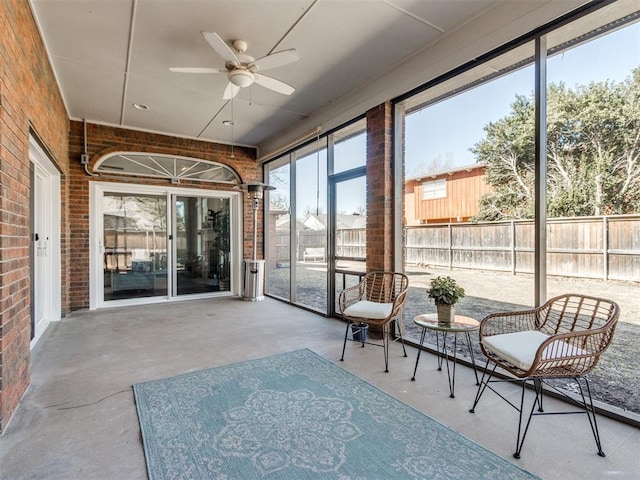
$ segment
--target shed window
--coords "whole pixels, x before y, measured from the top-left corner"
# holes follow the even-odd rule
[[[444,198],[446,197],[446,179],[442,179],[438,180],[430,181],[422,183],[422,199],[425,200]]]

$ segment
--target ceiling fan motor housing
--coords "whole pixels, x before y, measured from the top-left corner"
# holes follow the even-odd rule
[[[237,39],[232,42],[232,44],[234,48],[238,53],[242,54],[246,52],[248,47],[248,46],[247,42],[243,40]]]

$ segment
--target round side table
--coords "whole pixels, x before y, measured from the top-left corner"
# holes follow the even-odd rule
[[[464,334],[473,367],[477,386],[479,382],[474,355],[471,343],[470,333],[479,330],[480,322],[472,318],[461,315],[455,315],[454,321],[448,324],[443,323],[439,323],[436,314],[423,314],[415,317],[413,321],[418,326],[422,328],[420,343],[413,376],[411,380],[415,382],[415,377],[427,330],[435,331],[436,335],[436,343],[438,355],[438,371],[442,370],[443,358],[446,365],[450,391],[450,397],[455,399],[455,375],[457,355],[457,335],[460,333]],[[450,356],[446,347],[447,338],[448,334],[453,334],[454,341],[453,346],[452,366],[450,369]],[[442,336],[442,350],[440,347],[440,336]]]

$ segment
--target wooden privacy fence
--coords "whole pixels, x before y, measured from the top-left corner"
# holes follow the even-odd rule
[[[341,229],[336,232],[336,255],[346,257],[364,258],[366,254],[366,233],[365,229]],[[296,233],[297,240],[296,251],[296,257],[300,262],[304,257],[304,253],[307,248],[324,248],[326,253],[327,241],[327,230],[298,230]],[[276,254],[278,262],[289,259],[289,244],[290,246],[289,230],[276,230]]]
[[[534,273],[534,222],[530,220],[472,224],[468,223],[454,224],[436,224],[405,228],[406,263],[449,267],[504,271],[515,273]],[[552,275],[568,276],[609,280],[625,280],[640,281],[640,215],[622,215],[618,216],[608,216],[549,219],[547,223],[547,274]]]
[[[504,271],[515,273],[534,273],[534,222],[530,220],[504,222],[436,224],[405,227],[405,259],[406,263],[448,267]],[[552,219],[547,220],[547,274],[553,275],[603,279],[640,281],[640,215],[622,215]],[[366,254],[366,229],[346,229],[336,232],[336,252],[337,256],[365,258]],[[297,260],[302,260],[305,248],[326,247],[327,231],[299,230],[297,234]],[[276,230],[277,260],[289,259],[289,230]]]

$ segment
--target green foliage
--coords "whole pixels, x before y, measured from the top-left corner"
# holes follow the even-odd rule
[[[570,89],[563,84],[549,86],[547,94],[547,202],[547,210],[550,217],[564,217],[634,213],[640,212],[640,68],[636,68],[628,79],[620,83],[608,82],[593,83]],[[508,116],[485,126],[486,137],[471,148],[478,162],[486,163],[486,180],[494,190],[482,198],[474,221],[534,218],[534,184],[535,151],[534,146],[534,97],[517,96]]]
[[[459,300],[465,296],[465,290],[457,284],[456,280],[448,276],[439,276],[431,280],[430,284],[426,291],[428,298],[433,299],[436,305],[455,305]]]

